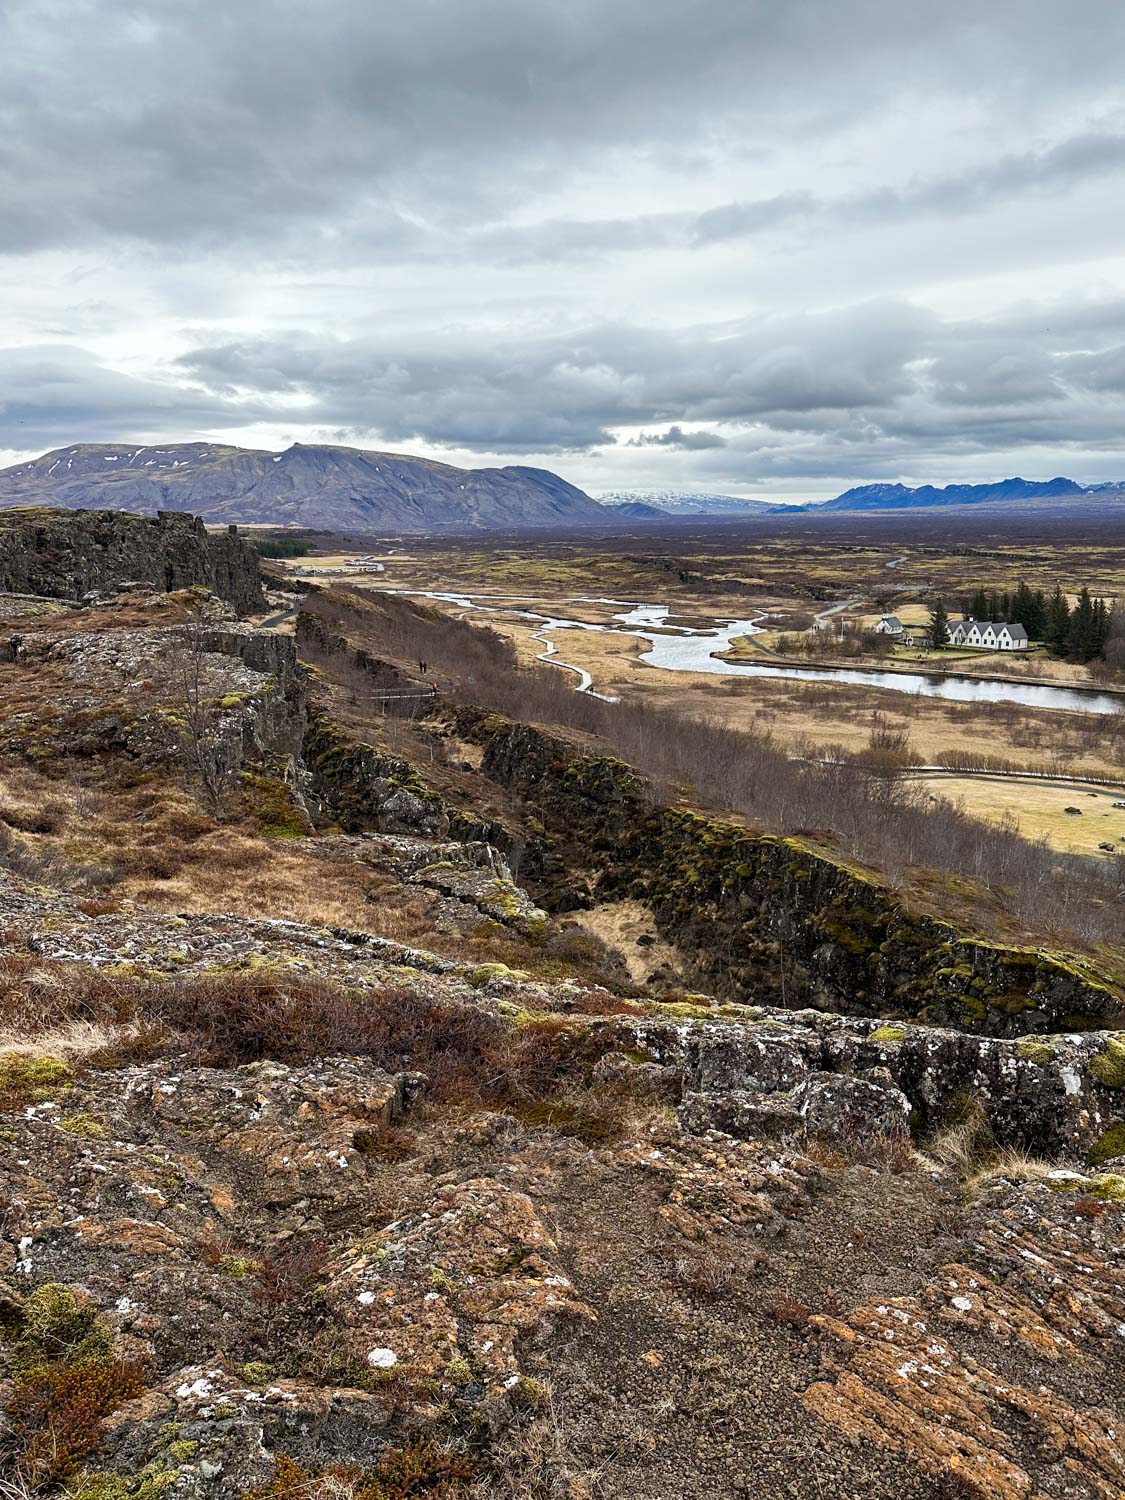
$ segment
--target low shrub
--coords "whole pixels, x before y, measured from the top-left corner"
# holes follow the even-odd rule
[[[244,1500],[327,1500],[331,1496],[347,1495],[352,1500],[413,1500],[417,1497],[429,1496],[436,1500],[453,1500],[467,1493],[466,1486],[474,1478],[475,1467],[466,1455],[445,1450],[428,1441],[419,1440],[399,1449],[388,1449],[373,1470],[338,1465],[312,1474],[286,1455],[277,1458],[274,1477],[269,1485],[249,1491]]]
[[[34,1486],[46,1486],[66,1478],[101,1445],[102,1421],[144,1388],[141,1365],[114,1358],[111,1338],[93,1307],[82,1303],[71,1288],[61,1283],[47,1283],[34,1290],[22,1306],[11,1359],[12,1379],[4,1406],[11,1469],[25,1476]]]
[[[64,1479],[101,1446],[102,1421],[145,1388],[140,1367],[133,1362],[115,1360],[105,1364],[78,1365],[56,1364],[38,1369],[15,1382],[4,1407],[16,1449],[16,1467],[38,1486]]]

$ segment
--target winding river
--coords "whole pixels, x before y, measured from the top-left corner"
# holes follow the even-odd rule
[[[697,672],[712,675],[775,678],[814,682],[833,682],[959,702],[1007,702],[1030,708],[1112,715],[1125,711],[1125,697],[1103,692],[1003,680],[844,667],[835,668],[801,667],[774,663],[718,660],[714,653],[728,651],[734,638],[761,633],[757,618],[716,621],[714,628],[701,629],[667,624],[673,607],[602,598],[576,597],[566,602],[603,604],[623,608],[624,612],[613,616],[616,625],[600,625],[515,606],[528,595],[462,593],[406,589],[385,590],[452,603],[467,611],[493,611],[536,622],[535,638],[545,646],[539,658],[577,675],[576,691],[594,693],[587,670],[559,658],[554,632],[573,629],[625,636],[641,636],[651,644],[639,660],[664,670]]]

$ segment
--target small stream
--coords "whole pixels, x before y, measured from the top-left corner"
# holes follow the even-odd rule
[[[672,606],[602,598],[580,597],[567,602],[603,604],[622,607],[624,612],[612,617],[623,629],[544,614],[514,605],[529,596],[508,594],[469,594],[437,591],[387,589],[394,592],[453,603],[465,610],[492,610],[537,623],[535,638],[546,647],[538,658],[578,675],[577,691],[594,693],[588,671],[558,657],[553,632],[572,629],[626,636],[642,636],[650,643],[639,659],[663,670],[700,672],[712,675],[775,678],[813,682],[834,682],[960,702],[1007,702],[1031,708],[1109,715],[1125,712],[1125,698],[1114,694],[1038,684],[923,673],[840,667],[812,668],[761,662],[718,660],[713,653],[728,651],[735,638],[760,633],[757,618],[725,620],[705,629],[668,625]],[[645,628],[671,632],[648,635]]]

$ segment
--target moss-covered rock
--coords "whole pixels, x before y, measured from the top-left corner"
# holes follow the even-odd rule
[[[868,1040],[884,1045],[901,1043],[905,1038],[907,1032],[901,1027],[887,1025],[878,1027],[869,1034]]]
[[[295,839],[305,837],[312,829],[307,815],[296,799],[291,787],[283,781],[266,775],[248,772],[242,775],[242,802],[247,813],[256,819],[264,836],[272,838]]]
[[[71,1067],[65,1060],[51,1055],[16,1051],[0,1053],[0,1097],[7,1096],[26,1102],[39,1102],[54,1097],[72,1087],[73,1075]]]
[[[1125,1038],[1112,1037],[1108,1040],[1104,1051],[1090,1061],[1090,1071],[1104,1086],[1115,1089],[1125,1087]]]
[[[1087,1161],[1089,1165],[1096,1166],[1121,1156],[1125,1156],[1125,1122],[1117,1122],[1104,1132],[1087,1153]]]

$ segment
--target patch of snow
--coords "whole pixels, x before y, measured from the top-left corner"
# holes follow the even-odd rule
[[[206,1397],[212,1394],[214,1388],[212,1382],[205,1378],[201,1377],[190,1383],[184,1381],[177,1389],[176,1395],[182,1399],[193,1396]]]
[[[367,1361],[371,1367],[379,1369],[390,1369],[398,1363],[397,1355],[389,1348],[379,1347],[368,1352]]]

